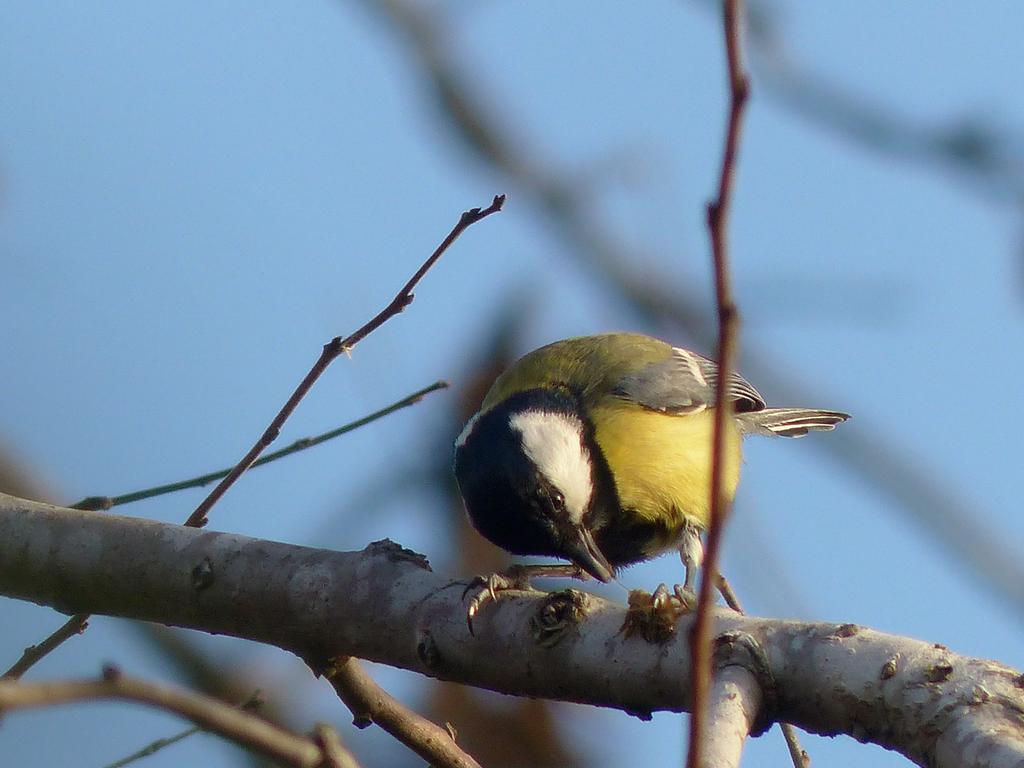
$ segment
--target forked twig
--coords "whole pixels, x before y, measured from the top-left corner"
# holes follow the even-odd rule
[[[474,208],[463,213],[455,226],[441,243],[397,294],[388,305],[369,321],[347,337],[337,336],[324,345],[320,356],[261,436],[245,455],[197,507],[184,524],[191,527],[203,527],[207,521],[207,513],[248,468],[258,459],[260,455],[278,436],[283,425],[322,374],[337,357],[351,352],[356,344],[391,318],[402,312],[414,299],[413,289],[434,264],[467,228],[490,215],[501,210],[505,199],[505,195],[496,195],[488,208]]]
[[[743,68],[741,53],[742,0],[723,0],[723,21],[730,90],[730,104],[727,129],[716,198],[707,206],[707,223],[712,244],[718,324],[718,375],[716,384],[712,463],[710,516],[705,556],[691,643],[692,653],[692,688],[693,702],[686,768],[700,767],[712,669],[711,625],[714,588],[718,581],[718,564],[723,532],[730,508],[729,500],[722,493],[727,427],[733,415],[733,407],[726,395],[729,378],[735,368],[737,327],[740,319],[732,294],[729,266],[728,227],[736,169],[736,160],[743,117],[749,92],[749,80]]]
[[[505,200],[505,195],[496,195],[488,208],[475,208],[463,213],[453,229],[385,308],[367,323],[345,338],[336,337],[324,345],[321,355],[257,442],[229,473],[200,504],[186,522],[185,526],[202,527],[206,522],[206,514],[239,477],[250,467],[279,434],[281,427],[326,368],[340,355],[349,353],[356,344],[392,317],[402,312],[414,299],[413,289],[442,255],[467,228],[486,217],[501,210]],[[419,753],[430,754],[440,746],[438,740],[428,727],[438,727],[399,703],[377,686],[354,659],[348,659],[345,665],[348,674],[340,674],[330,680],[340,698],[348,704],[350,698],[358,698],[360,689],[372,689],[378,701],[387,700],[389,717],[379,722],[388,732]],[[436,760],[443,765],[480,767],[448,738],[441,746],[446,747]],[[355,690],[348,690],[349,685],[356,686]]]

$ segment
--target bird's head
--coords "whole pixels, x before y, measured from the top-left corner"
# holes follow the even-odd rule
[[[519,392],[469,421],[456,443],[455,472],[470,518],[477,530],[496,545],[516,554],[548,555],[567,558],[597,579],[607,583],[615,572],[593,539],[592,525],[605,495],[600,492],[595,464],[597,449],[575,396],[565,390],[544,388]]]

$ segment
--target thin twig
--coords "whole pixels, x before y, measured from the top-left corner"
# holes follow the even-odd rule
[[[77,701],[122,700],[145,704],[183,716],[204,730],[216,733],[247,749],[257,752],[287,765],[314,768],[323,764],[325,755],[316,742],[269,723],[257,716],[203,694],[123,676],[114,669],[106,668],[100,680],[32,683],[0,679],[0,711],[42,707]]]
[[[1,676],[0,680],[17,680],[31,667],[70,638],[85,631],[88,625],[89,614],[74,614],[61,627],[38,644],[26,648],[21,657]]]
[[[393,404],[355,421],[320,435],[298,440],[286,448],[268,454],[253,463],[253,467],[262,465],[283,457],[309,448],[359,428],[403,408],[420,401],[425,395],[448,386],[447,382],[439,381]],[[27,648],[17,662],[2,675],[6,679],[18,679],[37,662],[72,637],[85,631],[89,617],[87,614],[76,614],[40,643]],[[189,488],[201,486],[227,475],[231,470],[227,469],[187,480],[113,497],[90,497],[75,504],[72,508],[83,510],[109,509],[116,506]]]
[[[375,723],[432,765],[447,768],[480,768],[479,764],[456,744],[449,731],[408,709],[378,686],[361,665],[352,657],[339,657],[331,660],[330,665],[323,673],[338,695],[353,713],[355,726],[363,728]]]
[[[261,466],[295,453],[308,449],[362,427],[404,408],[420,402],[426,395],[449,386],[446,381],[437,381],[429,386],[421,389],[394,403],[357,420],[316,436],[301,438],[290,445],[277,451],[268,453],[254,462],[250,468]],[[71,508],[85,510],[105,510],[117,506],[197,487],[202,487],[227,476],[232,468],[226,468],[188,479],[116,496],[96,496],[88,497],[71,506]]]
[[[437,248],[396,295],[389,304],[367,323],[345,338],[338,336],[325,344],[318,359],[265,431],[248,452],[198,506],[185,523],[188,527],[203,527],[207,521],[207,513],[248,468],[258,459],[260,455],[277,437],[282,426],[329,365],[342,354],[349,354],[356,344],[391,318],[402,312],[414,299],[413,289],[427,272],[466,229],[488,216],[501,210],[505,199],[505,195],[496,195],[489,207],[471,209],[462,214],[458,222]]]
[[[718,583],[718,563],[722,537],[730,506],[722,491],[727,428],[733,415],[733,407],[726,395],[729,378],[735,368],[737,330],[739,317],[732,293],[729,266],[728,227],[736,169],[736,158],[745,107],[749,93],[749,80],[743,69],[741,54],[742,0],[723,0],[723,22],[730,91],[730,106],[717,195],[707,208],[707,220],[713,252],[719,340],[712,464],[710,516],[707,543],[692,639],[692,685],[693,705],[686,768],[698,768],[701,764],[702,742],[707,719],[712,660],[711,616],[714,586]]]
[[[204,732],[200,726],[193,726],[170,736],[157,739],[136,751],[105,766],[102,768],[122,768],[141,759],[152,755],[197,733]],[[238,705],[240,709],[251,712],[256,710],[260,703],[258,690],[245,701]]]
[[[146,757],[150,756],[191,736],[203,731],[199,726],[193,726],[169,737],[164,737],[156,740],[129,755],[107,764],[102,768],[122,768]]]
[[[794,768],[809,768],[811,761],[810,757],[806,751],[802,748],[796,727],[789,723],[779,722],[780,729],[786,742],[787,746]]]

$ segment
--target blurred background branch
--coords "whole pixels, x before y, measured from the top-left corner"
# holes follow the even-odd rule
[[[865,150],[882,154],[929,171],[944,173],[948,178],[965,184],[968,189],[989,199],[1009,204],[1020,214],[1024,199],[1024,137],[981,115],[962,114],[926,122],[901,113],[899,107],[885,104],[823,75],[811,63],[803,62],[790,43],[784,18],[787,14],[781,4],[767,0],[754,0],[749,3],[749,43],[754,71],[765,91],[775,102],[816,127],[832,132]],[[713,0],[695,0],[707,10],[714,11],[718,4]]]
[[[330,742],[334,755],[327,758],[324,748],[315,741],[270,724],[243,708],[233,707],[215,699],[193,692],[122,675],[114,667],[105,667],[102,678],[97,680],[77,680],[29,683],[11,680],[0,681],[0,707],[6,712],[30,708],[43,708],[74,702],[119,699],[166,710],[192,721],[201,728],[218,734],[246,748],[263,754],[285,765],[300,768],[327,766],[334,768],[357,768],[356,762],[338,741]]]

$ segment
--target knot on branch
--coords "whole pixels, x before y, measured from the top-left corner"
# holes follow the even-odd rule
[[[427,571],[433,572],[426,556],[406,548],[386,538],[385,539],[370,543],[363,551],[366,555],[386,557],[390,562],[409,562]]]
[[[760,642],[750,633],[736,630],[722,633],[714,639],[713,666],[716,671],[731,666],[738,666],[744,668],[757,680],[762,692],[763,704],[751,731],[751,736],[759,736],[769,729],[775,721],[777,708],[777,686],[766,654]]]
[[[433,672],[437,672],[443,663],[443,657],[436,641],[428,630],[424,629],[421,631],[416,650],[417,656],[424,665]]]
[[[542,647],[549,648],[558,644],[568,633],[577,629],[588,613],[588,599],[586,593],[573,589],[567,589],[547,596],[531,621],[531,629],[534,640]]]
[[[885,662],[880,672],[880,679],[884,681],[890,679],[895,676],[899,668],[900,654],[896,653]]]
[[[951,664],[943,662],[927,667],[925,671],[925,681],[932,684],[944,682],[952,675],[954,669]]]
[[[190,582],[194,591],[199,592],[211,586],[215,580],[215,576],[213,564],[209,557],[204,557],[202,561],[193,568],[190,575]]]
[[[839,639],[843,639],[852,637],[859,633],[861,628],[857,625],[852,623],[843,623],[845,624],[838,625],[829,637]]]

